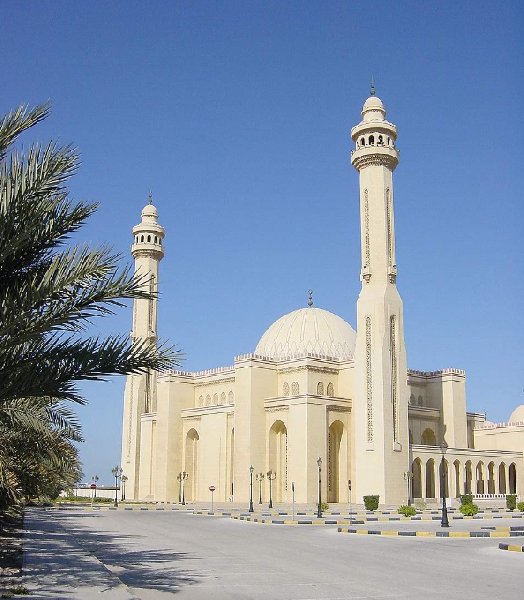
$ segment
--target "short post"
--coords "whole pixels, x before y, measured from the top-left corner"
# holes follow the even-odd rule
[[[446,500],[446,480],[445,457],[444,459],[447,448],[447,443],[443,440],[440,447],[442,455],[441,462],[441,488],[442,508],[441,527],[450,527],[449,523],[447,511]]]
[[[261,472],[256,474],[256,479],[259,483],[259,504],[262,504],[262,481],[265,477],[265,474]]]
[[[295,484],[293,481],[291,486],[292,488],[292,519],[294,522],[295,514]]]
[[[253,501],[253,476],[254,468],[252,464],[249,469],[250,475],[250,495],[249,512],[254,512]]]
[[[181,474],[181,483],[182,495],[181,504],[183,505],[187,504],[185,502],[185,480],[187,480],[189,475],[187,472],[183,471]]]
[[[318,501],[317,518],[322,518],[321,496],[321,471],[322,459],[319,457],[317,461],[318,469]]]
[[[211,493],[211,511],[213,514],[214,510],[214,493],[215,489],[216,489],[214,485],[210,485],[212,486],[209,486],[209,490]]]
[[[267,478],[269,481],[269,508],[271,509],[273,508],[272,497],[272,482],[276,477],[276,473],[275,473],[271,470],[269,470],[266,474]]]

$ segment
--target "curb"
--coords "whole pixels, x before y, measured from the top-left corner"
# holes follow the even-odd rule
[[[348,525],[350,521],[347,519],[310,519],[296,518],[295,520],[289,519],[278,519],[266,517],[250,517],[242,515],[232,515],[231,518],[237,520],[248,522],[264,524],[287,525]],[[362,522],[357,523],[361,524]]]
[[[338,533],[345,533],[363,535],[374,535],[396,537],[428,537],[451,538],[487,538],[524,536],[524,531],[511,531],[507,530],[501,531],[418,531],[396,530],[378,530],[354,529],[347,527],[338,527]]]
[[[504,550],[516,552],[524,553],[524,546],[514,545],[503,543],[499,543],[499,549]]]

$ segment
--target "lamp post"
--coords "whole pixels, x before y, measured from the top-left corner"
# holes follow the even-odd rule
[[[249,468],[250,476],[250,495],[249,512],[254,512],[253,501],[253,476],[254,468],[252,464]]]
[[[269,470],[266,474],[267,478],[269,481],[269,509],[273,508],[272,497],[272,483],[276,478],[276,473],[275,473],[271,470]]]
[[[118,480],[121,476],[123,472],[123,470],[120,466],[115,466],[112,470],[112,474],[115,479],[115,495],[114,506],[118,508]]]
[[[177,476],[177,480],[179,483],[179,503],[183,505],[185,505],[185,497],[184,482],[188,477],[188,473],[184,471],[179,473]]]
[[[126,490],[126,483],[128,479],[128,477],[127,476],[123,474],[121,477],[122,490],[121,491],[121,501],[123,501],[125,500]]]
[[[322,459],[319,457],[317,461],[318,469],[318,503],[317,518],[322,518],[321,501],[321,471]]]
[[[446,500],[446,478],[445,459],[445,455],[447,448],[447,443],[443,440],[440,446],[442,456],[441,459],[441,488],[442,508],[441,527],[450,527],[449,523],[447,511]]]
[[[403,473],[404,477],[404,478],[407,482],[407,490],[408,494],[407,505],[411,507],[412,499],[412,489],[411,484],[413,476],[413,474],[411,471],[407,471]]]
[[[97,496],[96,491],[97,493],[96,485],[99,479],[98,475],[95,475],[91,477],[91,481],[95,484],[94,491],[94,498],[98,497]]]
[[[351,526],[351,515],[352,495],[352,484],[351,480],[348,480],[349,501],[349,514],[348,512],[349,519],[349,523]]]
[[[264,479],[265,475],[265,474],[261,472],[256,474],[256,480],[259,481],[259,504],[262,504],[262,480]]]

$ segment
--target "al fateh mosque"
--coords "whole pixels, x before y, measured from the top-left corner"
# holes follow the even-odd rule
[[[272,490],[274,502],[291,502],[291,482],[295,483],[296,502],[316,502],[318,495],[318,457],[322,459],[322,496],[329,502],[348,502],[348,480],[352,480],[352,498],[359,503],[364,495],[379,494],[381,504],[405,504],[409,496],[429,500],[439,498],[441,452],[445,449],[445,482],[447,498],[470,492],[484,498],[522,491],[524,476],[524,405],[517,407],[506,424],[489,423],[483,414],[466,411],[465,372],[456,368],[422,372],[407,369],[402,301],[396,286],[397,270],[395,254],[393,173],[399,161],[396,126],[387,120],[383,102],[373,92],[363,105],[361,122],[350,130],[354,146],[350,161],[360,175],[361,289],[357,304],[357,331],[340,317],[311,304],[281,317],[265,331],[252,353],[235,357],[233,365],[196,372],[176,371],[128,376],[125,391],[121,465],[127,476],[127,499],[177,501],[179,493],[178,473],[186,471],[185,500],[193,501],[209,500],[208,486],[216,486],[215,500],[247,502],[250,496],[250,465],[258,473],[273,472]],[[133,228],[132,253],[138,273],[149,273],[149,289],[157,291],[159,264],[164,255],[164,229],[158,222],[157,209],[150,203],[143,208],[141,222]],[[132,337],[157,341],[157,300],[137,299],[134,304]],[[262,482],[264,500],[268,499],[269,483],[266,475]]]

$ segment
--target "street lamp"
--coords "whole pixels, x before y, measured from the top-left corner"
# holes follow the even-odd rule
[[[188,473],[184,471],[179,473],[177,476],[177,481],[179,481],[179,503],[183,505],[185,505],[185,497],[184,482],[188,477]]]
[[[440,446],[442,456],[441,459],[441,465],[440,469],[441,473],[441,488],[442,508],[441,527],[450,527],[449,523],[447,511],[446,500],[446,480],[445,457],[444,459],[447,448],[447,443],[443,440]]]
[[[403,473],[404,477],[404,478],[407,482],[407,486],[408,496],[407,505],[411,507],[412,491],[412,487],[411,481],[412,483],[413,474],[411,471],[407,471]]]
[[[91,480],[94,485],[95,485],[94,490],[94,498],[98,497],[97,496],[97,490],[96,485],[99,479],[98,475],[95,475],[91,477]]]
[[[115,466],[112,470],[113,477],[115,478],[115,495],[114,506],[118,508],[118,480],[121,476],[123,472],[123,470],[120,466]]]
[[[253,501],[253,476],[254,468],[252,465],[249,467],[250,477],[250,497],[249,512],[254,512]]]
[[[261,494],[262,486],[262,480],[264,479],[265,475],[265,474],[261,472],[256,474],[256,480],[259,481],[259,504],[262,504],[262,492]]]
[[[121,477],[122,490],[121,497],[121,501],[124,501],[125,499],[126,487],[126,483],[128,479],[128,477],[127,476],[123,474]]]
[[[273,508],[272,497],[272,481],[276,479],[276,473],[275,473],[271,470],[269,470],[266,474],[267,478],[269,482],[269,504],[268,508]]]
[[[321,471],[322,459],[319,457],[317,461],[318,469],[318,503],[317,518],[322,518],[321,501]]]

